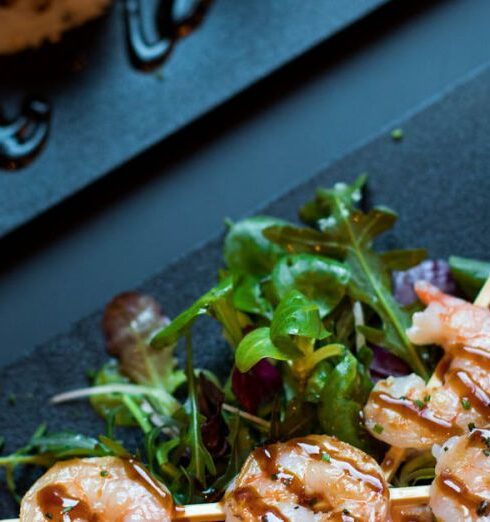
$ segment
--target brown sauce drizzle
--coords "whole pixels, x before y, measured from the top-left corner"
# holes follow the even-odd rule
[[[203,21],[213,0],[169,0],[160,1],[155,18],[155,25],[158,35],[154,41],[150,41],[145,33],[144,22],[143,0],[124,0],[124,7],[125,20],[127,40],[130,58],[135,67],[144,71],[151,71],[160,65],[167,59],[178,40],[187,36],[195,30]]]
[[[441,359],[437,365],[435,369],[434,374],[440,382],[444,382],[447,371],[448,371],[452,361],[452,357],[450,355],[446,354]]]
[[[79,519],[85,520],[88,522],[97,522],[98,518],[97,514],[93,512],[91,508],[85,501],[74,498],[69,494],[63,484],[51,484],[41,489],[37,494],[37,502],[45,518],[55,522],[66,522]]]
[[[490,444],[490,430],[486,429],[479,428],[472,430],[468,438],[469,445],[473,445],[476,443],[482,444],[484,447],[488,447]]]
[[[371,400],[381,408],[388,408],[404,417],[408,417],[413,421],[435,432],[449,436],[453,434],[455,430],[451,422],[441,418],[436,415],[426,406],[419,408],[412,400],[404,398],[396,398],[382,392],[374,392]]]
[[[445,496],[450,498],[455,501],[455,503],[460,504],[465,507],[471,512],[477,512],[485,499],[471,492],[464,483],[459,480],[456,476],[447,471],[445,471],[438,476],[436,480],[438,486]]]
[[[460,370],[451,371],[447,378],[448,383],[458,395],[460,398],[468,400],[470,405],[482,415],[488,416],[490,412],[490,398],[483,389],[478,386],[467,372]]]
[[[272,505],[267,504],[253,487],[248,486],[237,488],[234,492],[234,497],[240,505],[246,506],[247,511],[251,513],[257,521],[266,522],[274,522],[278,521],[283,522],[287,522],[290,520],[283,515],[279,509]]]
[[[476,363],[479,366],[490,371],[490,354],[488,351],[481,348],[466,346],[461,347],[461,355],[466,359]]]
[[[39,98],[28,98],[24,101],[21,114],[14,120],[7,120],[0,115],[0,167],[9,170],[16,170],[29,164],[43,148],[49,133],[51,117],[51,109],[48,102]]]

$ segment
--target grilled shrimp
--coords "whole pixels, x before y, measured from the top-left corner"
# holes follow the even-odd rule
[[[415,375],[398,378],[389,378],[377,383],[364,410],[365,423],[368,430],[376,437],[395,447],[423,450],[430,449],[433,444],[441,444],[450,437],[464,433],[469,425],[484,426],[490,422],[490,311],[445,294],[426,282],[418,282],[415,288],[418,296],[427,307],[424,312],[414,314],[412,326],[407,333],[411,341],[417,344],[438,344],[444,348],[445,354],[436,372],[443,383],[427,387],[423,380]]]
[[[380,468],[373,459],[361,451],[332,437],[316,435],[274,444],[254,450],[225,496],[226,522],[253,522],[260,521],[274,522],[287,521],[293,522],[354,521],[385,521],[389,519],[389,492]]]
[[[49,520],[53,522],[171,522],[174,507],[171,495],[163,485],[156,481],[142,465],[134,461],[111,457],[76,459],[57,463],[44,474],[31,488],[24,497],[21,504],[20,522],[45,522]]]
[[[469,434],[449,439],[444,445],[437,448],[436,478],[431,487],[430,496],[430,505],[437,520],[441,522],[455,522],[490,521],[490,430],[474,429]]]

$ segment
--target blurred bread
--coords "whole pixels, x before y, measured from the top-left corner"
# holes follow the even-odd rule
[[[0,0],[0,54],[10,54],[41,45],[45,41],[55,42],[59,40],[64,32],[102,14],[107,6],[111,3],[111,0]]]

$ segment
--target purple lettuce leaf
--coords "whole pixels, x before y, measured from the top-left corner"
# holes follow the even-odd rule
[[[414,289],[414,284],[421,280],[429,282],[437,287],[445,293],[453,295],[457,293],[457,285],[451,274],[449,264],[444,260],[426,260],[410,269],[405,271],[393,271],[392,277],[394,298],[402,305],[409,305],[414,303],[417,299]]]
[[[241,407],[248,412],[254,413],[258,410],[259,405],[270,399],[282,389],[282,379],[279,370],[267,360],[264,359],[260,361],[247,372],[242,373],[235,367],[232,373],[232,389]]]

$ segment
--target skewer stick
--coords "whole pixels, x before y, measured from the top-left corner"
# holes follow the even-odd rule
[[[222,503],[209,503],[207,504],[200,504],[181,506],[176,507],[174,520],[185,520],[189,522],[220,522],[225,520],[225,513]],[[429,486],[415,486],[417,487],[394,488],[390,488],[391,505],[418,505],[427,503],[429,499]],[[9,519],[7,520],[1,520],[0,522],[19,522],[19,519]]]
[[[407,450],[404,448],[391,447],[387,452],[381,465],[386,480],[390,481],[405,458]],[[484,284],[477,296],[473,304],[487,309],[490,305],[490,276]],[[427,387],[437,387],[443,384],[438,376],[438,372],[435,372],[428,381]]]

